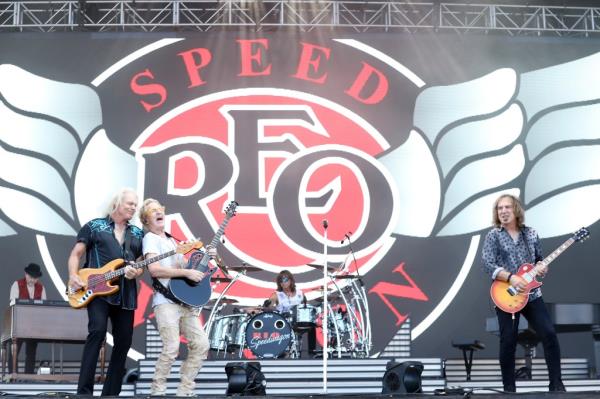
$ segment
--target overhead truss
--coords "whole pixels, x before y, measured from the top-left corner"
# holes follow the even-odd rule
[[[50,1],[30,0],[8,1],[0,0],[0,31],[58,31],[77,30],[100,31],[124,31],[209,30],[246,27],[257,31],[291,27],[305,31],[321,28],[340,28],[358,32],[378,30],[393,31],[451,30],[459,33],[478,32],[501,32],[513,35],[532,35],[587,36],[600,34],[600,7],[532,6],[528,5],[435,3],[431,2],[416,3],[403,1],[379,1],[233,0],[210,1],[206,0],[175,0],[171,1],[149,0],[76,0]]]

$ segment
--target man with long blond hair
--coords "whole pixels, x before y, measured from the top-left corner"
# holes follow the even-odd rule
[[[525,225],[525,213],[518,198],[510,194],[503,194],[494,203],[492,222],[494,226],[486,235],[482,251],[483,269],[493,279],[507,282],[522,294],[528,283],[516,273],[521,265],[527,263],[534,264],[543,260],[539,236],[533,228]],[[554,327],[542,298],[541,288],[530,291],[527,305],[519,312],[512,314],[496,308],[500,332],[500,361],[504,391],[509,392],[516,392],[515,358],[519,319],[521,314],[525,317],[541,339],[544,349],[545,358],[548,370],[550,391],[565,391],[561,375],[560,348]],[[543,277],[547,272],[547,266],[538,263],[539,274]]]
[[[143,274],[143,269],[135,269],[127,264],[124,275],[118,280],[119,290],[113,295],[96,297],[87,305],[88,319],[88,333],[82,357],[77,394],[82,395],[93,395],[93,389],[96,367],[100,349],[105,339],[109,318],[111,322],[114,344],[101,396],[116,396],[120,393],[125,370],[127,355],[132,343],[134,316],[134,312],[137,306],[137,284],[135,279]],[[129,222],[136,213],[138,198],[134,190],[126,188],[116,193],[109,206],[107,216],[89,221],[81,228],[77,236],[77,241],[68,259],[69,281],[68,285],[75,291],[86,286],[78,275],[81,259],[85,255],[84,268],[99,268],[116,258],[131,261],[141,258],[143,231]]]
[[[167,287],[171,278],[185,278],[198,283],[205,275],[198,270],[186,268],[186,259],[180,254],[171,257],[163,259],[148,266],[149,271],[154,281],[153,309],[157,325],[163,346],[155,366],[155,371],[151,387],[151,396],[161,396],[166,394],[166,383],[173,363],[178,355],[180,344],[180,336],[182,332],[187,341],[188,351],[188,356],[181,366],[180,371],[181,380],[177,390],[177,396],[194,396],[195,378],[208,354],[209,346],[208,338],[199,320],[199,315],[201,308],[195,309],[177,302],[174,297],[170,296]],[[165,207],[156,199],[146,199],[141,207],[139,216],[146,232],[143,242],[143,253],[147,259],[176,249],[177,243],[174,238],[165,232]],[[213,258],[218,256],[215,249],[208,247],[208,252]]]

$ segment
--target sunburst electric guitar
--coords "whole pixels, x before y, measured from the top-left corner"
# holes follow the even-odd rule
[[[211,277],[217,269],[209,266],[210,257],[207,252],[203,254],[199,252],[192,255],[188,264],[188,268],[193,268],[204,273],[204,277],[198,283],[185,278],[172,278],[169,282],[169,289],[174,297],[180,302],[193,307],[199,307],[205,305],[208,301],[212,293],[212,288],[210,284]],[[226,215],[210,244],[210,247],[216,248],[229,221],[236,213],[237,202],[231,200],[225,211]]]
[[[516,313],[523,309],[527,303],[530,291],[542,285],[536,278],[539,273],[539,267],[531,264],[522,264],[516,274],[525,280],[528,283],[523,292],[518,293],[514,287],[507,282],[498,280],[494,281],[490,289],[490,294],[492,299],[496,306],[505,312],[510,313]],[[539,263],[546,267],[575,242],[585,240],[590,234],[586,228],[581,228],[553,252]]]
[[[98,296],[105,296],[113,294],[119,290],[119,286],[111,284],[121,276],[125,274],[126,261],[122,259],[116,259],[99,268],[84,268],[79,270],[78,274],[80,278],[86,285],[78,290],[73,289],[67,285],[67,295],[70,306],[74,308],[84,308],[93,299]],[[200,240],[178,244],[175,250],[132,264],[131,266],[136,269],[142,268],[162,259],[178,254],[184,254],[196,249],[203,248],[203,244]]]

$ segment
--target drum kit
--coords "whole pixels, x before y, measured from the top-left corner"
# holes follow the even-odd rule
[[[322,291],[316,290],[304,294],[310,297],[316,295],[313,299],[292,307],[289,313],[278,313],[271,309],[258,306],[238,306],[237,300],[226,296],[227,291],[242,276],[249,272],[263,270],[246,264],[239,266],[232,266],[227,269],[238,272],[232,277],[213,277],[214,282],[228,283],[219,296],[206,303],[211,310],[205,326],[209,339],[211,350],[215,352],[217,357],[242,358],[246,349],[259,359],[282,358],[299,358],[301,351],[301,338],[304,333],[316,331],[317,339],[321,339],[323,320],[324,296]],[[340,275],[329,273],[331,291],[327,291],[327,321],[328,357],[345,357],[364,358],[369,356],[371,348],[371,326],[367,296],[360,276],[348,274]],[[322,265],[308,265],[314,268],[322,269]],[[233,307],[233,312],[226,313]]]

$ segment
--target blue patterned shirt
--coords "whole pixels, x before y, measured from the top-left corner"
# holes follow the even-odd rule
[[[482,255],[482,269],[494,280],[500,271],[504,270],[510,273],[516,273],[521,265],[525,263],[535,264],[543,259],[539,237],[534,228],[523,226],[516,242],[504,227],[500,227],[494,228],[487,233],[483,246]],[[530,292],[530,300],[541,296],[541,289],[537,288]]]
[[[92,268],[98,268],[115,259],[124,259],[127,261],[133,261],[142,256],[142,246],[143,232],[140,228],[128,223],[125,234],[130,236],[129,248],[126,250],[125,243],[120,244],[115,237],[114,232],[114,222],[108,215],[107,217],[94,219],[84,225],[80,230],[77,236],[77,241],[86,245],[86,258],[83,267]],[[137,283],[135,279],[130,280],[121,275],[118,281],[120,288],[115,294],[108,296],[103,296],[99,298],[122,308],[132,310],[137,308]]]

